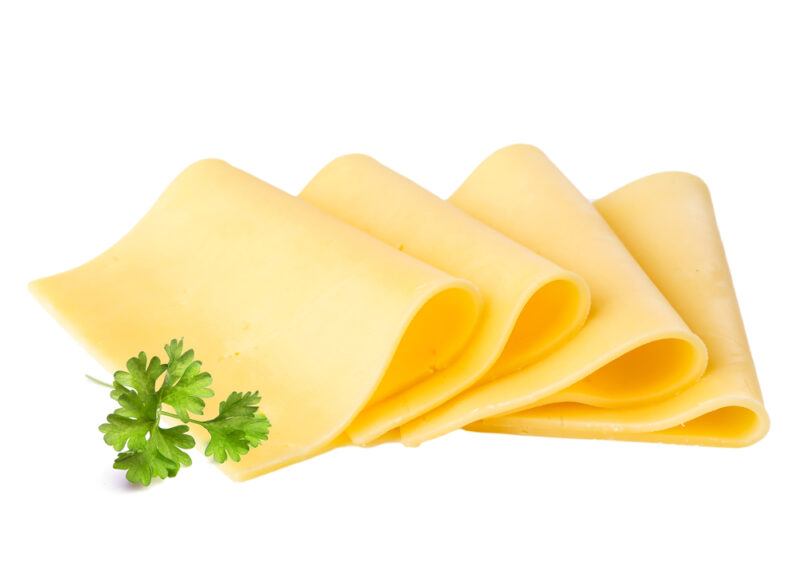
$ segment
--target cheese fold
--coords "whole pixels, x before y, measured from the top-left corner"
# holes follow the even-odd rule
[[[469,389],[439,407],[401,427],[402,441],[410,446],[487,418],[522,411],[535,405],[565,403],[613,409],[657,401],[678,393],[701,377],[707,364],[707,349],[658,290],[600,214],[538,148],[518,144],[498,151],[484,161],[449,199],[451,203],[537,253],[582,276],[591,287],[592,306],[584,327],[567,343],[521,371]]]
[[[193,164],[172,183],[144,218],[123,238],[100,256],[73,270],[33,282],[30,290],[90,351],[109,371],[123,368],[127,358],[143,350],[152,356],[172,337],[184,337],[213,374],[215,394],[205,412],[212,417],[219,403],[231,390],[261,390],[262,408],[273,423],[269,441],[247,454],[240,463],[223,463],[223,469],[234,478],[245,479],[311,456],[344,441],[343,432],[375,394],[395,394],[445,368],[463,348],[479,318],[481,299],[475,286],[398,251],[255,178],[218,160]]]
[[[717,446],[745,446],[760,440],[768,431],[769,423],[707,188],[701,180],[688,174],[671,172],[646,177],[630,184],[595,202],[596,207],[650,277],[692,328],[705,342],[709,355],[708,367],[702,379],[675,397],[644,406],[615,410],[605,410],[574,404],[550,405],[480,422],[467,427],[474,430],[558,436],[605,438]]]
[[[301,198],[395,247],[446,272],[475,283],[482,295],[484,308],[473,336],[461,356],[446,370],[397,395],[376,395],[372,403],[347,430],[354,443],[366,444],[446,401],[477,382],[506,375],[530,364],[574,334],[586,319],[590,304],[588,287],[583,279],[536,254],[367,156],[349,155],[337,159],[324,168],[300,194]]]

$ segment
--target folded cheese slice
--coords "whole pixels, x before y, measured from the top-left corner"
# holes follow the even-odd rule
[[[263,410],[272,421],[271,439],[236,463],[226,462],[223,469],[235,478],[247,478],[314,455],[343,441],[342,434],[373,396],[395,394],[446,367],[463,348],[479,317],[481,297],[473,284],[440,271],[337,220],[310,205],[220,161],[202,161],[190,167],[175,180],[148,213],[124,238],[98,257],[76,269],[31,283],[32,292],[110,371],[123,367],[127,358],[141,350],[156,355],[170,338],[183,336],[213,375],[216,394],[206,412],[210,414],[231,390],[261,390]]]
[[[708,363],[705,346],[654,285],[596,209],[586,200],[542,152],[532,146],[516,145],[498,151],[481,164],[449,200],[454,205],[534,251],[581,275],[589,284],[593,303],[585,325],[569,342],[519,372],[474,387],[400,428],[402,442],[413,445],[483,419],[524,410],[538,404],[568,402],[603,408],[629,407],[659,400],[678,393],[699,379]]]
[[[597,201],[595,205],[639,263],[695,332],[704,340],[709,352],[709,365],[702,379],[675,397],[643,406],[619,409],[601,409],[579,404],[557,404],[534,408],[514,414],[484,420],[468,427],[475,430],[547,435],[619,439],[719,446],[742,446],[752,444],[766,434],[769,424],[707,188],[698,178],[683,173],[664,173],[641,179]]]
[[[583,279],[545,259],[365,155],[350,155],[336,159],[321,171],[300,194],[301,198],[395,247],[450,274],[467,279],[479,286],[484,302],[484,309],[473,336],[463,353],[450,367],[409,389],[396,394],[376,393],[368,407],[347,430],[354,443],[365,444],[446,401],[477,382],[499,377],[523,368],[564,341],[582,325],[589,311],[589,291]]]

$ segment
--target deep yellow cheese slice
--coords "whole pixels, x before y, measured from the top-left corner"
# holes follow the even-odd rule
[[[232,390],[261,390],[262,408],[273,424],[269,441],[249,453],[238,463],[224,463],[224,470],[235,478],[247,478],[319,453],[342,441],[343,432],[375,394],[395,394],[445,368],[462,350],[480,315],[480,296],[474,285],[415,259],[221,161],[203,161],[190,167],[176,179],[142,220],[117,244],[79,268],[31,283],[32,292],[110,371],[124,367],[126,359],[142,350],[156,355],[170,338],[183,336],[213,374],[216,395],[205,412],[213,415],[219,401]]]
[[[300,194],[301,198],[387,243],[450,274],[467,279],[478,286],[484,301],[484,309],[473,336],[463,353],[451,366],[410,389],[394,394],[376,393],[370,405],[347,430],[354,443],[365,444],[441,404],[475,383],[500,377],[523,368],[560,344],[583,324],[589,309],[589,289],[583,279],[536,254],[367,156],[349,155],[335,160],[322,170]]]
[[[476,430],[560,436],[603,438],[724,446],[744,446],[755,442],[766,434],[769,424],[707,189],[700,179],[681,173],[662,173],[639,180],[596,202],[596,206],[639,263],[695,332],[704,340],[709,352],[708,369],[701,380],[674,397],[648,405],[623,409],[602,409],[576,404],[550,405],[480,422],[469,427]]]
[[[592,307],[584,327],[567,343],[521,371],[466,390],[448,402],[401,427],[402,442],[412,445],[486,418],[525,410],[534,405],[566,402],[611,409],[652,403],[676,394],[699,379],[707,364],[706,348],[644,272],[593,205],[585,199],[541,151],[530,146],[518,145],[499,150],[482,163],[450,199],[451,203],[537,253],[582,276],[591,287]]]

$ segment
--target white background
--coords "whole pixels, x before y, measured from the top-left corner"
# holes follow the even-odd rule
[[[596,581],[798,581],[800,394],[798,383],[798,206],[800,23],[789,2],[633,2],[473,3],[287,2],[280,8],[259,3],[141,2],[1,2],[0,7],[0,219],[2,339],[2,578],[8,582],[76,575],[83,581],[168,581],[194,574],[206,581],[228,575],[227,581],[422,581],[483,580]],[[395,446],[340,450],[246,483],[232,483],[201,456],[177,478],[142,491],[127,487],[96,427],[113,406],[104,391],[82,381],[82,374],[102,371],[26,293],[28,280],[80,264],[111,244],[140,218],[172,178],[194,159],[220,157],[292,193],[332,158],[353,151],[366,152],[443,196],[449,195],[481,159],[500,146],[524,141],[542,147],[587,196],[594,198],[656,170],[685,170],[701,176],[710,186],[773,427],[761,444],[739,450],[454,433],[413,450]]]

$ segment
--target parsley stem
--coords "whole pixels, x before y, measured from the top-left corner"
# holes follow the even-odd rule
[[[177,419],[183,421],[178,415],[171,413],[162,410],[159,415],[166,416]],[[203,425],[203,421],[196,420],[189,418],[188,421],[190,423],[194,423],[199,425]]]
[[[85,377],[92,382],[101,386],[102,386],[114,389],[113,385],[110,384],[100,380],[90,375],[86,374],[85,373]]]

